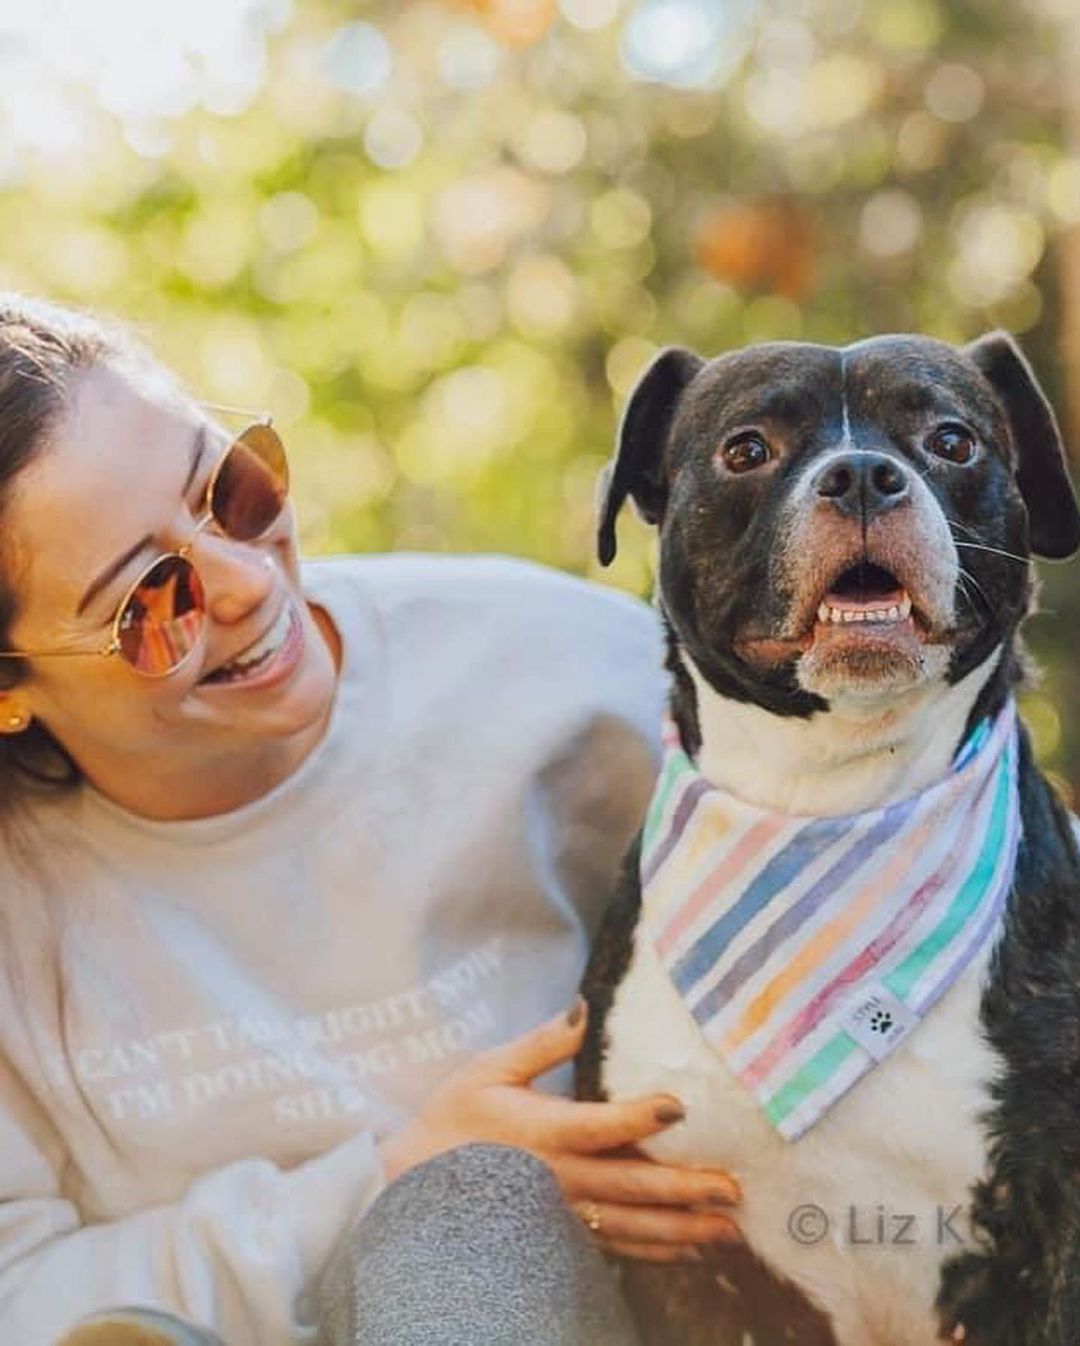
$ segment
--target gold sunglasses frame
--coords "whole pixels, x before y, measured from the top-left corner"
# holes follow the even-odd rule
[[[110,638],[103,648],[95,650],[0,651],[0,659],[40,659],[49,658],[110,657],[122,653],[120,632],[123,616],[133,596],[151,572],[163,562],[176,557],[191,567],[199,586],[200,593],[204,593],[201,579],[189,555],[192,544],[200,532],[215,520],[210,502],[222,468],[233,448],[252,427],[272,428],[272,416],[268,413],[257,415],[247,410],[219,404],[197,403],[202,409],[213,412],[250,418],[249,423],[232,441],[218,461],[207,484],[204,499],[206,503],[204,511],[196,522],[187,541],[179,548],[161,553],[141,571],[126,591],[118,606],[112,623]],[[194,645],[180,661],[161,673],[146,672],[127,660],[131,668],[141,677],[156,679],[170,676],[180,669],[194,651]],[[270,528],[263,533],[246,540],[254,543]]]

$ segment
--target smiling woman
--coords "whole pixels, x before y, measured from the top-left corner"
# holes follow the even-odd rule
[[[664,682],[654,615],[627,598],[539,568],[496,558],[381,557],[300,561],[283,445],[266,420],[230,436],[126,332],[43,303],[0,296],[0,1208],[0,1339],[28,1346],[151,1343],[281,1346],[311,1339],[317,1319],[328,1346],[444,1340],[450,1303],[459,1340],[619,1343],[630,1330],[595,1245],[658,1261],[694,1258],[699,1243],[738,1236],[722,1206],[738,1198],[727,1175],[649,1162],[632,1147],[683,1117],[678,1099],[658,1093],[616,1103],[577,1103],[533,1086],[580,1048],[585,1016],[572,1003],[590,934],[651,787]]]
[[[255,545],[241,546],[203,506],[216,463],[195,461],[191,413],[177,396],[163,402],[120,367],[100,365],[83,373],[43,452],[24,468],[8,509],[8,547],[27,560],[21,599],[8,624],[12,649],[98,656],[81,660],[31,660],[36,672],[5,695],[9,718],[40,723],[102,793],[148,817],[201,817],[249,801],[256,778],[265,791],[292,772],[322,734],[334,689],[333,655],[300,591],[299,562],[291,513],[279,509]],[[294,615],[297,636],[274,662],[243,678],[208,679],[270,633],[284,615]],[[138,673],[167,673],[133,695],[126,662],[100,656],[127,650]],[[145,769],[132,775],[132,755],[138,755]],[[214,459],[225,452],[219,434]]]
[[[148,817],[196,818],[232,808],[271,788],[291,773],[321,736],[331,704],[335,676],[332,643],[320,630],[315,613],[303,602],[293,520],[273,475],[240,439],[232,444],[194,418],[177,389],[164,398],[129,368],[100,360],[80,377],[53,421],[46,449],[23,467],[8,505],[6,538],[24,584],[7,622],[11,651],[44,652],[27,662],[35,670],[4,695],[9,721],[47,726],[42,732],[106,795]],[[234,662],[281,625],[290,638],[241,678]],[[128,664],[154,680],[133,698]],[[131,755],[138,754],[148,771],[132,778]],[[263,527],[241,547],[255,513]],[[251,492],[266,499],[253,511]]]

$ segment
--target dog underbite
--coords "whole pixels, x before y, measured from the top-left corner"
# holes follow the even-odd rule
[[[880,698],[946,675],[956,634],[956,594],[960,578],[958,554],[942,507],[922,478],[896,457],[859,445],[849,434],[849,444],[810,463],[797,477],[784,505],[777,531],[775,583],[791,597],[788,633],[802,645],[794,673],[801,688],[833,702],[841,697]]]

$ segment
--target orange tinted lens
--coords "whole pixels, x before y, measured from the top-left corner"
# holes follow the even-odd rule
[[[268,425],[257,424],[250,427],[231,445],[220,465],[213,486],[209,503],[213,517],[224,532],[236,540],[250,541],[264,534],[281,513],[288,493],[288,470],[284,447],[276,432]]]
[[[118,640],[121,654],[139,672],[147,676],[164,676],[180,666],[195,646],[203,629],[205,618],[205,605],[202,585],[191,563],[180,555],[164,556],[150,568],[133,589],[122,611],[118,625]]]

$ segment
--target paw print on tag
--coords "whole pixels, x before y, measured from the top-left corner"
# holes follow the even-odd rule
[[[918,1016],[883,985],[878,984],[860,989],[840,1014],[840,1023],[854,1040],[877,1060],[882,1060],[901,1042],[918,1022]]]

